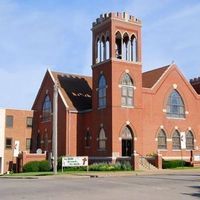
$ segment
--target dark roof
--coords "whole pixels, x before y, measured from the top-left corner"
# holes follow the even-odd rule
[[[88,76],[82,76],[78,75],[68,74],[57,72],[51,72],[54,78],[58,83],[58,85],[65,100],[70,109],[73,109],[79,111],[87,110],[92,108],[92,78]]]
[[[163,74],[170,66],[171,65],[169,65],[159,68],[149,71],[142,73],[142,87],[147,88],[152,88],[154,85],[160,78]]]
[[[200,77],[196,78],[192,79],[191,78],[190,83],[194,89],[197,93],[198,94],[200,94]]]
[[[72,109],[79,111],[83,111],[85,110],[92,109],[92,77],[79,75],[69,74],[58,72],[51,71],[53,77],[58,83],[60,90],[65,101],[71,110]],[[143,73],[142,76],[142,86],[145,88],[151,88],[159,79],[163,74],[170,66],[171,65],[169,65],[149,71]]]

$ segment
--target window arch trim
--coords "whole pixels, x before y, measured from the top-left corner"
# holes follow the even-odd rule
[[[128,125],[127,125],[123,127],[120,134],[121,137],[119,138],[129,140],[134,140],[134,134],[130,126]]]

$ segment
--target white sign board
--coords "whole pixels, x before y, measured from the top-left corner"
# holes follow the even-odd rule
[[[186,137],[185,132],[180,132],[181,148],[182,149],[186,149]]]
[[[194,161],[200,161],[200,155],[194,155]]]
[[[86,156],[80,156],[76,157],[62,157],[62,167],[73,167],[84,166],[88,166],[88,157]]]
[[[16,140],[14,146],[14,157],[18,157],[19,153],[19,142],[20,141]]]

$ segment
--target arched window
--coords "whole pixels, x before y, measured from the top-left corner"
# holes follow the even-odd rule
[[[51,102],[49,96],[47,95],[44,100],[42,111],[43,111],[43,116],[42,114],[43,121],[47,121],[51,120]]]
[[[186,149],[191,150],[195,149],[194,148],[194,137],[191,131],[188,131],[186,135]]]
[[[120,32],[117,32],[115,36],[115,45],[116,47],[115,48],[116,58],[121,59],[122,59],[122,37]]]
[[[100,54],[101,56],[100,61],[104,61],[106,57],[106,49],[105,42],[105,38],[106,37],[102,36],[100,44],[101,48],[101,53]]]
[[[87,129],[87,131],[85,135],[85,145],[86,147],[90,147],[90,143],[91,137],[90,133]]]
[[[137,43],[136,39],[134,35],[132,35],[131,38],[131,54],[130,52],[131,56],[130,54],[131,60],[132,61],[136,62],[137,60]]]
[[[134,93],[133,82],[130,76],[128,75],[130,74],[125,73],[122,78],[121,83],[121,105],[124,106],[133,106],[133,101]]]
[[[98,90],[99,98],[99,108],[103,108],[106,107],[106,81],[104,75],[101,75],[99,81],[99,86]]]
[[[180,134],[177,130],[173,133],[172,140],[172,147],[174,150],[181,149],[181,142],[180,138]]]
[[[109,37],[107,37],[106,40],[106,60],[110,58],[110,44]]]
[[[122,52],[123,56],[122,54],[123,60],[125,60],[129,61],[130,52],[129,54],[130,50],[130,44],[129,37],[127,33],[125,33],[123,39],[123,51]]]
[[[104,129],[102,128],[101,127],[98,139],[98,143],[99,149],[104,150],[106,149],[106,140],[107,140]]]
[[[100,40],[98,37],[96,47],[96,63],[99,63],[100,61],[101,54],[100,56],[101,50]]]
[[[167,117],[178,118],[185,118],[185,108],[184,103],[181,96],[180,95],[177,91],[178,90],[173,90],[169,96],[168,98],[167,105]]]
[[[161,129],[159,132],[157,137],[158,141],[158,149],[167,149],[167,141],[166,132],[165,134],[164,130]]]
[[[125,126],[123,130],[121,135],[122,139],[131,140],[133,139],[132,133],[131,129],[127,126]]]

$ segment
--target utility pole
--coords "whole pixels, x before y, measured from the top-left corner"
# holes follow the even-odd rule
[[[54,86],[53,101],[53,142],[52,140],[53,148],[53,159],[54,157],[53,164],[53,169],[54,175],[57,174],[57,123],[58,119],[57,121],[58,115],[58,86],[57,81]]]

